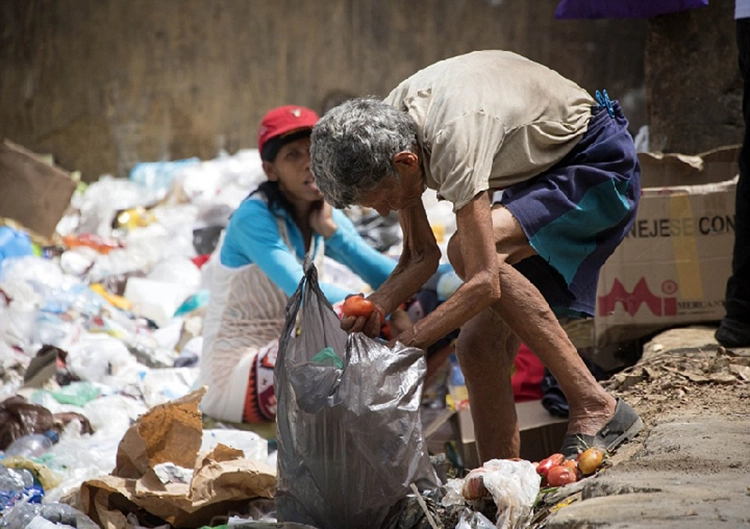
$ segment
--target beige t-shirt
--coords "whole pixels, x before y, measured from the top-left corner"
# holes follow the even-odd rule
[[[385,102],[408,112],[418,123],[418,138],[425,157],[424,167],[427,187],[437,190],[438,197],[452,202],[454,211],[459,210],[482,191],[502,189],[535,176],[552,166],[572,150],[586,130],[595,101],[584,89],[550,69],[511,52],[489,50],[474,52],[437,62],[406,79],[387,96]]]

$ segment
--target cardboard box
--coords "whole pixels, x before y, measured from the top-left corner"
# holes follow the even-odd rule
[[[665,328],[719,320],[725,315],[724,300],[727,280],[730,274],[734,236],[735,194],[739,146],[732,146],[714,150],[697,156],[646,153],[638,154],[642,167],[642,195],[636,220],[632,230],[603,267],[598,282],[596,315],[594,319],[594,341],[597,347],[640,338]]]
[[[554,453],[559,452],[567,427],[568,420],[552,416],[542,405],[540,400],[516,403],[520,436],[520,458],[532,461],[539,461]],[[458,419],[463,456],[466,468],[475,468],[481,465],[477,453],[474,432],[474,425],[469,408],[458,412]]]
[[[560,450],[567,427],[567,420],[550,415],[539,400],[516,403],[521,442],[520,457],[532,461],[538,461]],[[475,468],[481,466],[476,449],[473,420],[469,409],[465,408],[455,412],[448,410],[440,410],[424,430],[428,448],[433,454],[442,451],[446,440],[457,440],[457,446],[466,468]]]
[[[0,217],[11,218],[33,232],[45,237],[50,237],[54,234],[57,224],[62,217],[69,204],[76,185],[67,172],[44,161],[39,156],[4,138],[0,146]]]

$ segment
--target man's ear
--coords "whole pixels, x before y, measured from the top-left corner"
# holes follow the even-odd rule
[[[263,160],[262,165],[263,169],[269,181],[277,181],[278,179],[273,163]]]
[[[418,155],[412,152],[408,151],[401,151],[394,156],[393,161],[394,165],[399,166],[404,170],[412,170],[419,169],[419,159]]]

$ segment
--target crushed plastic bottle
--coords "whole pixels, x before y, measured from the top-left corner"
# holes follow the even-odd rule
[[[25,435],[13,441],[9,447],[5,451],[6,456],[19,456],[29,458],[39,458],[50,450],[57,439],[57,433],[53,431],[48,431],[43,434],[37,433]]]
[[[33,475],[28,469],[19,469],[7,468],[0,465],[0,519],[3,519],[7,511],[17,504],[22,503],[41,503],[44,494],[44,490],[40,486],[36,485]]]
[[[80,529],[98,529],[98,525],[93,522],[88,516],[68,505],[56,502],[55,503],[37,504],[19,503],[5,513],[0,522],[0,528],[35,528],[39,529],[69,527]]]
[[[0,465],[0,491],[8,491],[21,490],[34,484],[34,477],[30,470],[26,469],[19,469],[7,468],[4,466]]]

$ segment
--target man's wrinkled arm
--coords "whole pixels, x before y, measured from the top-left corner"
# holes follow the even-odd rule
[[[404,239],[403,250],[397,265],[391,275],[369,299],[383,308],[386,314],[389,314],[416,293],[429,278],[434,274],[438,267],[441,254],[430,225],[422,201],[418,202],[410,207],[399,210],[399,217]]]
[[[414,327],[399,337],[399,341],[407,345],[425,348],[460,326],[500,299],[501,292],[499,276],[500,266],[507,266],[498,255],[496,250],[491,211],[490,192],[484,192],[457,212],[457,226],[460,236],[460,250],[464,271],[464,282],[451,297],[425,318],[416,323]]]

